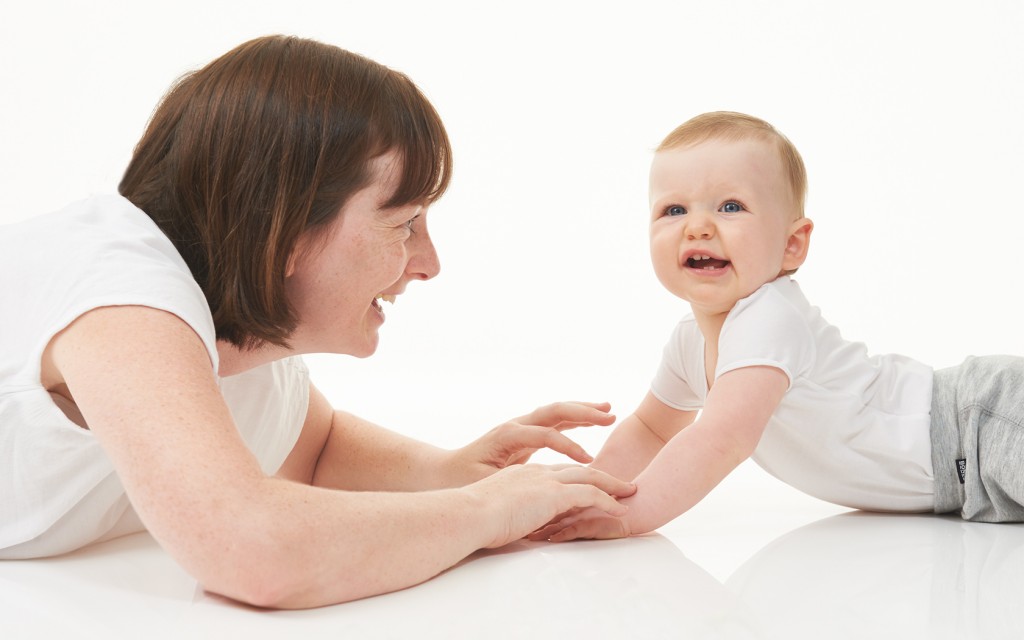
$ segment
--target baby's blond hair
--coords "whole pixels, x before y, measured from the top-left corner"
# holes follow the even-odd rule
[[[685,122],[669,133],[657,148],[657,152],[696,145],[712,139],[718,140],[735,141],[754,139],[763,141],[774,145],[778,152],[788,179],[796,209],[797,217],[803,217],[807,188],[807,176],[805,166],[801,157],[795,146],[780,132],[768,122],[752,116],[735,112],[720,111],[701,114]]]

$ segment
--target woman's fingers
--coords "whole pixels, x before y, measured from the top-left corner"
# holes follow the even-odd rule
[[[618,501],[618,498],[627,497],[635,493],[636,487],[632,483],[626,482],[599,471],[585,467],[571,466],[553,470],[553,475],[563,486],[564,499],[568,500],[567,507],[580,510],[595,509],[614,516],[621,516],[627,513],[628,507]]]
[[[550,540],[551,536],[556,534],[570,526],[575,520],[574,518],[556,518],[552,522],[529,534],[526,538],[532,541],[543,541]]]
[[[529,425],[516,425],[514,433],[510,438],[518,449],[535,450],[545,448],[561,453],[578,462],[585,464],[592,462],[593,458],[580,445],[556,430],[548,427]]]
[[[606,403],[560,402],[541,407],[528,414],[499,426],[489,434],[490,445],[489,464],[498,467],[525,463],[536,450],[546,448],[561,453],[582,464],[590,463],[594,460],[580,445],[563,435],[561,431],[581,426],[596,425],[607,426],[615,423],[615,416],[609,413],[610,405]]]
[[[628,537],[629,532],[623,521],[619,518],[603,517],[597,517],[580,520],[571,524],[552,534],[547,540],[554,542],[564,542],[579,539],[599,539],[604,540]]]
[[[527,536],[531,541],[540,541],[563,542],[578,539],[611,539],[628,537],[629,531],[625,521],[617,517],[612,517],[601,511],[592,509],[568,513],[565,517],[558,517],[548,524]]]
[[[622,480],[604,472],[592,468],[573,465],[565,465],[556,469],[556,474],[561,482],[568,484],[577,484],[581,486],[593,486],[610,497],[621,498],[628,497],[636,493],[636,487],[633,483]]]
[[[527,536],[555,520],[560,514],[564,517],[576,510],[592,510],[608,516],[624,516],[629,509],[616,499],[635,493],[635,486],[597,470],[575,465],[557,466],[531,465],[514,465],[466,488],[471,491],[480,492],[484,504],[491,504],[503,514],[494,521],[497,528],[493,541],[488,546],[493,548]]]
[[[521,423],[557,428],[569,428],[587,425],[598,425],[607,426],[615,423],[615,416],[609,413],[611,407],[609,403],[567,402],[557,402],[536,409],[530,413],[515,420]]]

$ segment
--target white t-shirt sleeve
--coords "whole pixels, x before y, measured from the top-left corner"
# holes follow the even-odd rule
[[[692,411],[699,410],[703,406],[706,387],[705,376],[703,372],[703,341],[692,317],[688,317],[677,325],[663,350],[662,360],[651,384],[651,393],[659,400],[668,406],[679,410]]]
[[[789,389],[793,384],[794,380],[810,371],[815,360],[816,352],[814,337],[806,320],[797,308],[769,283],[736,304],[724,323],[720,334],[718,360],[715,372],[715,379],[730,371],[751,366],[767,366],[779,369],[789,378]]]

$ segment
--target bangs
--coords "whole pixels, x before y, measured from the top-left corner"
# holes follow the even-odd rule
[[[411,81],[403,74],[396,72],[390,74],[384,90],[391,107],[377,123],[380,145],[383,152],[395,150],[401,158],[401,177],[394,193],[384,206],[389,208],[403,206],[414,203],[427,203],[435,201],[443,195],[450,183],[452,168],[452,152],[449,139],[438,113]]]

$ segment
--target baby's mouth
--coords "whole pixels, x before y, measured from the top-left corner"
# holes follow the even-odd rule
[[[693,255],[685,261],[689,268],[700,270],[718,270],[726,268],[730,263],[729,261],[716,258],[706,255]]]

